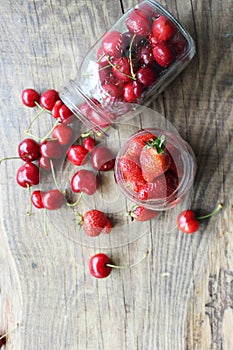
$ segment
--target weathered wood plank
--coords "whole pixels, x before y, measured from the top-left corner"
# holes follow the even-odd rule
[[[232,343],[229,325],[232,320],[232,201],[233,165],[231,72],[232,62],[231,1],[217,2],[161,1],[188,29],[197,42],[197,55],[185,70],[151,106],[155,110],[165,115],[168,120],[175,124],[182,136],[190,142],[197,156],[198,170],[192,197],[192,207],[209,212],[219,201],[225,202],[221,214],[204,223],[200,232],[192,236],[184,236],[176,231],[164,232],[164,221],[160,219],[147,235],[130,244],[107,250],[116,263],[126,264],[135,262],[151,246],[151,254],[137,268],[114,272],[109,279],[99,282],[88,275],[88,258],[98,249],[78,245],[67,239],[59,232],[53,222],[48,222],[49,236],[45,237],[43,231],[43,215],[35,210],[30,218],[25,215],[28,204],[28,194],[16,185],[14,177],[20,161],[5,162],[0,169],[1,236],[0,281],[0,331],[14,328],[18,322],[20,327],[9,335],[8,349],[79,349],[83,350],[126,349],[172,350],[179,349],[231,349]],[[21,92],[25,87],[34,87],[40,91],[50,88],[55,88],[60,91],[70,78],[74,78],[78,67],[88,48],[120,17],[121,13],[137,3],[131,0],[117,1],[58,1],[7,1],[0,3],[1,18],[0,27],[0,81],[1,155],[15,155],[18,143],[35,112],[22,106],[20,98]],[[37,135],[44,134],[52,125],[51,119],[44,116],[44,120],[34,125],[33,130]],[[68,219],[64,216],[64,222],[68,227]]]

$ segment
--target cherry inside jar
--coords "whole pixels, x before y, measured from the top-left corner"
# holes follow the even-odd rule
[[[88,52],[79,68],[76,80],[71,80],[69,85],[60,94],[61,99],[71,110],[87,127],[102,130],[107,126],[117,121],[130,110],[130,104],[146,105],[158,96],[187,65],[195,54],[195,45],[190,35],[176,19],[160,4],[151,0],[147,0],[140,3],[134,8],[125,13],[110,30],[105,33]]]

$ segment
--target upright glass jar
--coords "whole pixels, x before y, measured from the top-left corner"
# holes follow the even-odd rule
[[[195,156],[190,146],[177,132],[173,132],[157,127],[141,129],[129,137],[120,149],[117,155],[115,165],[115,176],[116,182],[122,193],[131,201],[136,204],[145,208],[157,211],[164,211],[173,208],[182,202],[184,197],[188,195],[193,183],[196,171],[196,163]]]
[[[105,33],[87,53],[79,69],[75,80],[71,80],[69,84],[60,94],[61,99],[80,120],[89,128],[96,129],[102,131],[106,125],[112,124],[137,105],[146,105],[158,96],[187,65],[195,54],[195,43],[189,34],[170,12],[154,0],[144,0],[134,8],[125,13],[110,30]]]

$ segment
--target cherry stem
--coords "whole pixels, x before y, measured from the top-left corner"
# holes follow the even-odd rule
[[[50,163],[52,175],[55,185],[57,189],[60,193],[65,194],[65,192],[60,189],[60,187],[57,182],[55,173],[52,159],[50,159]]]
[[[77,200],[73,203],[71,203],[67,202],[67,206],[72,207],[76,206],[79,202],[82,197],[83,192],[81,192],[80,195]]]
[[[103,129],[102,130],[101,132],[97,131],[95,134],[97,135],[95,136],[101,137],[105,135],[106,135],[106,133],[110,128],[112,126],[109,125],[107,126]]]
[[[107,55],[104,53],[97,59],[97,63],[103,58]]]
[[[44,109],[40,109],[40,110],[36,115],[31,121],[26,131],[25,132],[27,135],[32,125],[39,117],[44,111],[45,113],[45,110]]]
[[[25,130],[25,134],[29,134],[29,131],[32,125],[39,117],[42,113],[46,113],[51,115],[53,113],[43,107],[36,101],[34,102],[35,104],[39,109],[39,111],[31,121],[29,124],[29,125],[26,131]],[[33,136],[32,134],[31,136]]]
[[[134,71],[133,71],[132,56],[132,48],[133,42],[136,36],[136,34],[134,34],[130,43],[129,50],[129,54],[130,68],[131,74],[133,79],[136,80]]]
[[[31,194],[31,187],[27,184],[28,193],[30,200],[30,204],[29,209],[26,213],[27,216],[30,216],[32,211],[32,207]]]
[[[139,264],[140,263],[149,255],[149,251],[147,251],[140,259],[133,264],[129,265],[122,265],[122,266],[111,264],[106,264],[106,266],[113,268],[121,269],[132,268]]]
[[[210,217],[216,214],[223,206],[223,205],[222,203],[218,203],[220,204],[210,213],[206,215],[198,217],[196,218],[199,220],[205,219]]]
[[[107,68],[111,67],[110,63],[109,65],[104,66],[100,68],[99,67],[99,71],[101,71]]]
[[[87,132],[80,135],[82,138],[85,138],[91,135],[93,135],[93,131],[91,130],[89,131],[87,131]]]
[[[41,142],[45,141],[50,135],[53,131],[55,128],[60,122],[61,121],[57,120],[51,129],[41,140]]]
[[[26,135],[31,137],[38,141],[41,141],[41,138],[32,134],[27,131],[29,130],[26,130],[25,133]]]
[[[123,72],[118,68],[117,69],[117,65],[113,64],[110,59],[110,56],[108,56],[107,59],[110,65],[119,72],[124,75],[132,79],[132,80],[136,80],[135,74],[134,76],[132,76],[127,74]]]
[[[1,158],[0,161],[0,165],[2,161],[14,159],[20,159],[20,157],[18,156],[11,156],[13,157],[9,157]]]
[[[2,340],[2,339],[7,337],[9,334],[10,333],[11,333],[16,330],[19,326],[19,324],[17,324],[17,326],[9,331],[5,332],[4,334],[0,336],[0,340]]]
[[[103,134],[104,134],[109,130],[111,126],[109,126],[111,125],[107,126],[103,129],[102,130],[101,132],[95,132],[92,130],[87,131],[86,133],[82,133],[80,136],[83,138],[85,138],[89,136],[94,134],[99,137],[103,136]]]

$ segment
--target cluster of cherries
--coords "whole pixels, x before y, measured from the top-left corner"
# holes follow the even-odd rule
[[[74,174],[70,182],[71,189],[75,193],[85,193],[91,196],[99,187],[97,173],[101,171],[108,171],[113,169],[115,165],[115,158],[110,149],[102,145],[98,145],[94,137],[86,135],[81,144],[76,144],[75,139],[74,124],[76,119],[68,108],[60,100],[58,92],[52,89],[46,91],[40,95],[33,89],[25,89],[22,93],[22,100],[25,106],[30,107],[38,107],[39,111],[36,116],[32,121],[26,133],[30,136],[21,141],[18,147],[18,157],[2,158],[0,162],[6,159],[19,158],[24,162],[17,171],[16,176],[17,183],[21,186],[30,190],[32,186],[38,185],[40,181],[40,171],[51,172],[53,176],[56,187],[46,191],[37,189],[30,193],[31,202],[37,209],[54,210],[60,209],[65,203],[70,206],[76,205],[80,198],[74,203],[67,202],[66,191],[61,190],[58,185],[54,173],[54,167],[56,167],[64,156],[74,165],[78,167],[84,165],[89,159],[93,170],[79,168]],[[83,214],[78,214],[79,222],[86,234],[93,237],[97,236],[101,233],[110,234],[112,227],[112,222],[104,213],[96,209],[92,209]],[[89,261],[90,273],[97,278],[103,278],[108,276],[113,268],[118,268],[133,267],[143,260],[148,255],[148,251],[137,263],[127,266],[118,266],[113,264],[107,255],[100,253],[93,256]],[[177,221],[177,226],[181,231],[189,234],[197,231],[199,227],[199,220],[207,218],[221,210],[222,204],[220,204],[212,213],[196,218],[195,213],[191,210],[186,210],[179,214]],[[48,113],[56,119],[54,126],[44,138],[38,138],[28,132],[32,124],[40,114],[45,112]],[[129,214],[135,219],[139,221],[145,221],[157,216],[157,213],[149,210],[141,206],[135,205]],[[121,165],[130,180],[138,178],[137,169],[132,168],[131,159],[126,158]],[[141,150],[144,139],[139,138],[132,143],[130,149],[131,157]],[[144,188],[143,199],[149,192]],[[150,138],[154,135],[148,135],[150,143],[155,141]],[[4,337],[0,340],[3,344]]]
[[[30,107],[38,107],[39,111],[31,122],[26,133],[29,137],[22,140],[18,146],[18,156],[3,158],[0,161],[8,159],[17,158],[21,159],[24,163],[18,168],[16,175],[16,180],[19,185],[24,188],[28,188],[30,192],[30,203],[38,209],[53,210],[59,210],[65,203],[69,206],[73,206],[77,204],[80,198],[74,203],[70,203],[67,199],[67,194],[65,190],[61,190],[56,180],[54,169],[67,157],[68,161],[77,167],[85,164],[89,159],[93,170],[83,169],[78,169],[71,178],[70,185],[72,192],[91,195],[96,191],[99,185],[97,173],[113,169],[115,162],[114,154],[105,146],[97,145],[95,138],[88,135],[83,139],[81,144],[76,144],[75,129],[75,121],[77,120],[69,109],[60,100],[58,92],[52,89],[46,91],[41,95],[33,89],[25,89],[22,93],[22,100],[25,106]],[[77,213],[79,223],[82,227],[85,233],[90,236],[97,236],[102,232],[107,233],[111,232],[112,224],[109,218],[102,212],[96,209],[92,209],[82,215]],[[39,117],[41,113],[49,113],[56,121],[53,127],[44,138],[39,138],[34,135],[30,134],[30,129],[34,121]],[[55,188],[45,191],[37,189],[31,192],[31,188],[34,187],[40,183],[40,176],[45,174],[44,173],[51,172],[54,180]]]
[[[128,32],[122,33],[116,30],[109,31],[104,36],[97,54],[97,58],[102,97],[111,98],[132,103],[140,102],[140,98],[146,94],[149,88],[154,87],[160,77],[164,75],[172,64],[181,59],[186,54],[188,46],[188,42],[178,29],[176,25],[166,16],[158,13],[152,5],[146,4],[142,4],[130,12],[127,17],[125,22]]]

